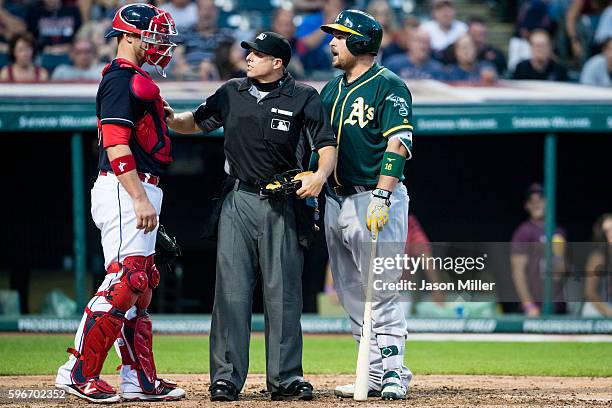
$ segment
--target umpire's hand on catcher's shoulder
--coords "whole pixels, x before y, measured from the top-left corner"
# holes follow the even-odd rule
[[[169,124],[174,120],[174,110],[165,99],[163,99],[164,111],[166,115],[166,120],[169,127],[173,127]]]

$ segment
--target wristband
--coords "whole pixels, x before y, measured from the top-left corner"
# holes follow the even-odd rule
[[[335,291],[333,284],[325,284],[324,287],[324,292],[327,293],[334,293]]]
[[[118,176],[128,172],[136,169],[136,164],[134,159],[134,155],[128,155],[122,156],[115,159],[110,162],[114,175]]]
[[[523,305],[523,309],[525,312],[529,312],[538,308],[536,304],[532,302],[526,303],[528,304]]]
[[[381,166],[380,175],[391,176],[399,179],[403,176],[403,171],[406,159],[405,157],[397,153],[391,152],[385,152],[383,156],[382,164]]]
[[[384,189],[378,188],[376,188],[376,189],[372,191],[372,196],[375,197],[380,198],[385,200],[385,204],[390,207],[390,199],[392,192]]]

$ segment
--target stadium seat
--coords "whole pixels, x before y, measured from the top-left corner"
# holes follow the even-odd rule
[[[4,53],[0,53],[0,68],[1,68],[9,64],[10,63],[10,59],[8,54]]]
[[[236,9],[241,10],[258,11],[270,13],[274,10],[275,6],[273,5],[271,0],[238,0],[236,3]]]
[[[58,66],[62,64],[71,64],[71,60],[67,54],[41,54],[40,64],[50,73]]]

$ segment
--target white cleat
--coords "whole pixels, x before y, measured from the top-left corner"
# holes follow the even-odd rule
[[[401,384],[397,383],[390,382],[382,386],[381,397],[384,400],[406,400],[407,388]]]
[[[182,389],[177,387],[176,383],[168,380],[158,378],[156,382],[158,384],[154,391],[150,393],[146,393],[138,386],[126,381],[121,387],[121,395],[125,400],[132,401],[169,401],[178,400],[185,397],[185,391]]]
[[[354,388],[355,388],[354,384],[349,384],[345,385],[337,386],[334,390],[334,395],[340,398],[353,398],[354,394]],[[369,390],[368,397],[380,397],[381,394],[380,391],[374,390]]]
[[[185,397],[185,391],[180,388],[174,388],[172,389],[165,389],[160,393],[150,394],[146,394],[142,392],[123,392],[122,396],[125,400],[132,401],[169,401],[178,400]]]
[[[93,403],[107,404],[120,402],[121,398],[111,386],[103,380],[97,379],[92,379],[80,386],[75,384],[67,384],[55,383],[56,388],[64,390],[69,393],[87,401]]]

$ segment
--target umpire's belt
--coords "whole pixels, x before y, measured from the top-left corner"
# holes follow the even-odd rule
[[[260,193],[260,187],[247,183],[241,180],[238,180],[236,190],[241,191],[243,191],[259,195]]]
[[[369,191],[376,189],[375,185],[371,186],[336,186],[332,188],[333,192],[340,197],[345,197],[364,192]]]
[[[138,172],[138,176],[142,182],[150,184],[151,184],[155,186],[159,185],[160,179],[158,176],[152,175],[149,173],[144,173]],[[114,172],[110,171],[101,170],[99,173],[100,176],[106,176],[109,174],[114,174],[112,173]]]

